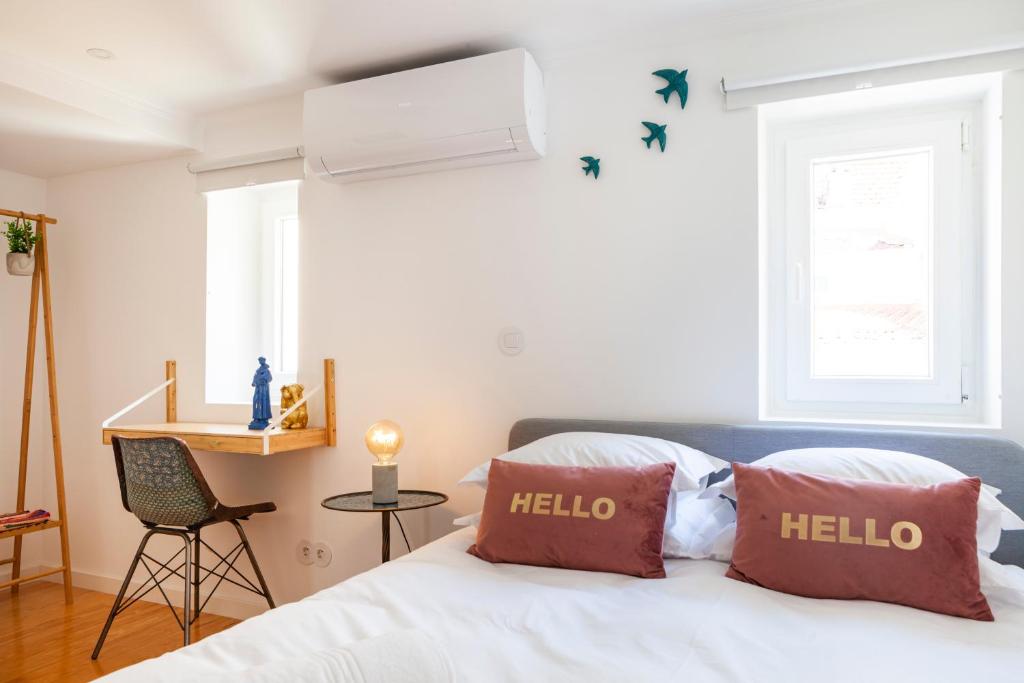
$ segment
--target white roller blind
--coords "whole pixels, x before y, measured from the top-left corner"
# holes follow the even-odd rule
[[[301,148],[294,147],[285,149],[215,161],[188,165],[189,170],[196,175],[197,191],[205,192],[292,180],[300,180],[304,178],[304,161]]]
[[[1024,47],[1016,46],[1011,48],[988,52],[952,56],[920,62],[867,65],[838,72],[797,75],[775,79],[755,81],[723,77],[722,84],[727,109],[736,109],[774,102],[831,94],[861,89],[894,85],[960,76],[1024,69]]]

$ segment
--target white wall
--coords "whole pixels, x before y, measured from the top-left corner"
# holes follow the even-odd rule
[[[362,444],[363,430],[378,418],[396,419],[405,429],[408,445],[398,459],[402,486],[443,489],[453,496],[445,509],[405,515],[417,541],[447,533],[449,519],[480,506],[479,492],[456,490],[453,483],[471,466],[502,451],[510,424],[526,415],[752,422],[757,418],[757,255],[756,112],[724,111],[717,81],[724,74],[760,77],[997,44],[1005,38],[1005,22],[951,4],[943,12],[879,11],[765,25],[756,33],[644,48],[621,46],[551,57],[543,62],[549,103],[549,156],[541,160],[338,187],[310,179],[301,187],[301,382],[316,384],[323,356],[338,359],[339,446],[265,458],[203,453],[198,458],[215,491],[229,504],[273,499],[280,511],[250,521],[251,537],[279,601],[295,599],[377,563],[379,519],[324,511],[318,502],[329,494],[369,487],[371,457]],[[75,570],[91,576],[121,576],[141,528],[120,506],[110,449],[100,445],[99,421],[162,379],[162,360],[178,359],[180,417],[245,421],[246,408],[203,407],[205,208],[181,159],[64,176],[48,183],[48,206],[65,227],[53,242],[57,320]],[[301,97],[292,97],[218,115],[207,130],[208,158],[291,146],[301,140]],[[1024,80],[1017,74],[1007,82],[1007,144],[1006,181],[1023,177]],[[1006,359],[1006,435],[1024,439],[1024,366]],[[688,66],[691,98],[684,112],[657,99],[653,69]],[[335,561],[327,570],[299,566],[292,551],[300,537],[331,542]],[[1024,207],[1008,192],[1006,262],[1021,253],[1019,226]],[[667,152],[647,151],[640,141],[642,119],[669,123]],[[498,352],[495,335],[508,324],[525,330],[526,351],[513,359]],[[1005,349],[1024,344],[1024,321],[1007,296]],[[588,153],[603,159],[599,181],[583,176],[577,158]],[[1019,275],[1007,267],[1006,291],[1020,291]],[[156,404],[139,417],[160,415]]]
[[[31,278],[8,276],[5,270],[0,270],[0,357],[0,444],[0,512],[14,511],[16,504],[17,484],[28,312]],[[50,451],[39,451],[40,438],[48,441],[48,415],[46,392],[45,357],[43,349],[42,316],[40,315],[36,361],[37,374],[33,399],[35,411],[29,446],[34,446],[30,462],[26,506],[43,507],[52,485],[42,479],[43,466],[38,457],[50,457]],[[0,169],[0,207],[8,210],[41,213],[46,211],[46,184],[44,180]],[[32,567],[40,561],[39,548],[45,539],[57,545],[56,531],[27,536],[23,548],[23,567]],[[12,555],[13,540],[0,541],[0,560]],[[10,575],[10,565],[0,566],[0,582]],[[0,237],[0,255],[7,252],[6,240]],[[0,233],[7,229],[0,224]]]

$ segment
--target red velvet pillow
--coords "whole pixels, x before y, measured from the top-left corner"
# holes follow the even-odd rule
[[[737,489],[737,535],[728,577],[783,592],[818,598],[863,599],[896,603],[940,613],[992,622],[994,618],[979,585],[976,531],[980,479],[970,478],[924,486],[842,479],[739,464],[732,465]]]
[[[570,467],[516,463],[496,459],[491,462],[486,495],[475,544],[467,551],[486,561],[512,563],[618,573],[647,578],[665,578],[662,550],[665,517],[675,466],[672,462],[638,467]]]

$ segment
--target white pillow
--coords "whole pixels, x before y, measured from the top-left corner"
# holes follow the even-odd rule
[[[724,550],[720,545],[727,530],[735,528],[736,512],[731,503],[723,498],[709,499],[699,499],[700,491],[686,491],[675,493],[676,500],[674,522],[670,527],[667,523],[663,544],[663,554],[664,558],[719,559]],[[731,558],[731,540],[729,544],[729,555]]]
[[[704,489],[707,476],[728,467],[728,462],[680,444],[656,438],[631,435],[589,432],[566,432],[545,437],[499,456],[502,460],[521,463],[587,467],[634,467],[666,462],[675,463],[676,467],[672,488],[676,491]],[[475,485],[486,489],[490,460],[474,468],[460,481],[459,485]]]
[[[987,557],[979,556],[979,571],[980,585],[983,593],[990,601],[994,598],[1015,605],[1024,607],[1024,568],[1014,565],[1004,565],[996,562]]]
[[[776,452],[754,461],[751,465],[804,473],[844,478],[921,485],[928,485],[961,479],[969,476],[946,464],[923,456],[903,452],[861,448],[808,448]],[[1024,529],[1024,520],[995,498],[1001,491],[994,487],[983,484],[978,503],[978,550],[989,554],[997,548],[1002,529],[1013,530]],[[721,495],[736,501],[734,477],[730,476],[724,480],[708,487],[700,496],[705,497]]]
[[[700,490],[672,492],[669,498],[670,502],[666,517],[665,533],[663,543],[663,556],[667,559],[715,559],[729,561],[733,540],[726,532],[735,529],[736,513],[731,503],[723,498],[699,499]],[[481,513],[477,512],[453,520],[454,526],[479,526]]]

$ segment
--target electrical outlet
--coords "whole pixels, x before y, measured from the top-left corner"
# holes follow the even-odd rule
[[[315,558],[313,544],[309,541],[304,539],[299,541],[298,545],[296,547],[296,558],[299,563],[308,566],[314,564]]]
[[[333,555],[331,548],[326,543],[318,542],[312,546],[313,554],[313,562],[317,567],[324,568],[330,565]]]

